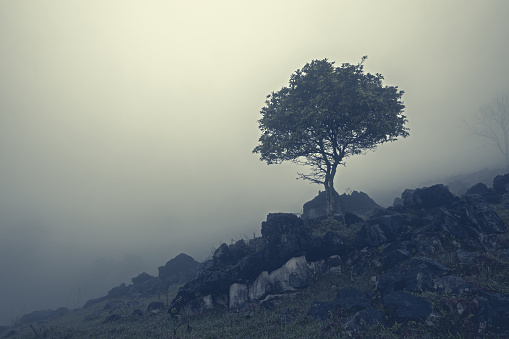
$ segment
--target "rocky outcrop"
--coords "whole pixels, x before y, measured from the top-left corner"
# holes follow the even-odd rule
[[[357,218],[350,216],[349,218],[358,221],[357,216],[366,216],[383,209],[383,208],[374,202],[366,193],[354,191],[350,194],[343,193],[345,194],[339,195],[336,191],[335,198],[336,210],[346,219],[348,214],[354,214]],[[320,191],[318,195],[314,199],[304,204],[302,219],[306,220],[309,219],[320,219],[326,217],[326,198],[325,191]]]
[[[197,272],[198,266],[199,268],[199,263],[190,256],[183,253],[181,253],[174,258],[167,262],[164,266],[160,266],[158,269],[159,273],[159,278],[163,283],[164,285],[168,285],[179,284],[190,280],[194,278]]]
[[[114,299],[126,296],[132,298],[154,295],[165,290],[170,286],[177,284],[181,284],[193,279],[196,275],[200,264],[191,257],[182,253],[169,261],[163,266],[159,266],[159,276],[155,277],[145,272],[131,279],[132,284],[127,285],[123,283],[118,286],[112,288],[105,296],[98,298],[89,300],[84,304],[83,308],[87,308],[102,301],[110,299]]]
[[[213,305],[227,307],[236,307],[249,300],[258,300],[269,294],[284,293],[308,286],[314,279],[319,270],[329,270],[340,273],[340,255],[346,251],[341,237],[333,232],[329,232],[321,237],[311,237],[310,231],[296,215],[287,213],[275,213],[267,215],[267,220],[262,223],[262,245],[259,249],[260,242],[256,240],[252,243],[237,243],[230,245],[223,244],[216,250],[212,259],[203,265],[203,269],[196,278],[183,286],[169,308],[170,313],[177,314],[184,312],[191,313],[195,310],[206,309],[205,300],[211,301]]]
[[[477,328],[488,328],[501,334],[507,326],[503,320],[509,313],[509,297],[479,288],[464,279],[462,273],[482,268],[487,255],[502,258],[509,257],[507,242],[502,238],[507,228],[485,197],[491,197],[492,201],[501,201],[507,194],[505,178],[498,178],[498,190],[477,185],[462,197],[454,196],[444,184],[404,191],[396,206],[378,210],[365,220],[358,219],[343,226],[352,241],[348,244],[338,232],[328,232],[321,236],[313,236],[312,227],[318,221],[312,221],[316,200],[309,202],[306,208],[307,219],[284,213],[269,214],[262,224],[262,238],[253,245],[248,242],[220,246],[198,276],[181,288],[168,311],[173,315],[200,312],[211,308],[240,309],[253,303],[269,306],[274,296],[297,291],[313,284],[319,273],[342,274],[342,265],[346,265],[352,277],[369,274],[377,286],[372,290],[362,290],[352,287],[342,288],[333,300],[312,302],[308,311],[309,318],[325,321],[336,314],[340,315],[340,325],[349,335],[356,335],[368,326],[401,324],[410,322],[432,325],[442,321],[443,314],[437,307],[436,300],[430,300],[430,294],[447,305],[460,317],[469,315],[468,322]],[[454,263],[438,260],[440,253],[450,253]],[[292,321],[291,311],[284,313],[285,321]]]

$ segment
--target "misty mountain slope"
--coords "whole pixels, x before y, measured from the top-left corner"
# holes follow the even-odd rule
[[[183,285],[173,285],[163,293],[132,296],[127,293],[106,299],[51,320],[4,330],[2,334],[15,338],[42,336],[76,338],[87,336],[100,337],[202,337],[215,338],[248,336],[275,337],[349,336],[446,337],[451,335],[466,336],[503,336],[509,334],[509,325],[506,320],[509,315],[509,236],[507,230],[509,210],[503,207],[508,199],[509,174],[495,178],[493,187],[460,197],[453,195],[443,184],[405,191],[397,205],[377,211],[366,220],[360,219],[348,226],[341,220],[319,218],[304,220],[292,214],[282,213],[270,214],[262,225],[262,238],[243,240],[217,248],[212,258],[201,265],[197,275]],[[482,197],[494,195],[498,198],[492,205]]]

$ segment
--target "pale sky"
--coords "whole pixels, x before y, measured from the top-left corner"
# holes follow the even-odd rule
[[[322,187],[294,179],[306,168],[288,164],[267,166],[251,153],[259,138],[258,121],[266,96],[286,85],[291,74],[312,60],[326,58],[337,63],[357,63],[366,55],[365,71],[384,74],[387,85],[397,85],[404,93],[410,136],[366,154],[348,159],[334,180],[339,194],[347,189],[364,191],[380,202],[392,199],[391,194],[435,178],[496,166],[503,162],[497,151],[461,129],[461,121],[498,94],[509,92],[509,46],[507,42],[509,1],[439,0],[393,1],[362,0],[310,1],[125,1],[35,1],[0,1],[0,270],[2,277],[0,323],[8,323],[12,309],[28,311],[65,306],[65,296],[78,285],[86,286],[88,299],[105,295],[108,290],[144,271],[157,276],[157,267],[183,251],[202,261],[221,243],[260,233],[260,225],[269,212],[298,212]]]

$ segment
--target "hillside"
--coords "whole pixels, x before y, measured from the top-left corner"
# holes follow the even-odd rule
[[[0,337],[17,338],[87,338],[224,338],[253,337],[276,338],[341,337],[504,337],[509,335],[509,281],[509,236],[506,228],[509,218],[509,174],[495,177],[492,188],[482,184],[473,186],[461,197],[452,194],[446,186],[438,185],[405,191],[392,207],[382,209],[361,192],[342,197],[343,216],[327,220],[320,211],[320,196],[309,202],[302,217],[287,213],[270,213],[262,224],[262,237],[242,240],[218,247],[209,261],[199,264],[183,253],[159,268],[158,278],[143,273],[133,279],[132,284],[115,287],[104,297],[88,301],[83,308],[75,310],[46,311],[37,318],[35,312],[22,318],[17,326],[1,329]]]

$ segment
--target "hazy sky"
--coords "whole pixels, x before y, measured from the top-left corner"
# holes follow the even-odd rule
[[[390,193],[430,179],[498,165],[504,160],[494,150],[461,129],[461,121],[500,93],[509,91],[508,1],[381,1],[375,0],[293,1],[126,1],[32,1],[0,1],[0,323],[9,323],[12,313],[67,305],[65,300],[79,284],[87,290],[87,299],[105,295],[110,288],[144,271],[156,276],[158,267],[182,251],[203,261],[220,242],[260,233],[260,223],[270,211],[300,212],[302,205],[323,188],[296,179],[296,172],[306,169],[289,164],[268,166],[251,153],[259,138],[258,121],[267,94],[286,85],[291,74],[311,60],[327,58],[338,63],[357,63],[366,55],[365,71],[384,74],[387,85],[397,85],[403,90],[410,137],[348,160],[336,177],[336,189],[342,194],[347,188],[366,192],[380,202]]]

